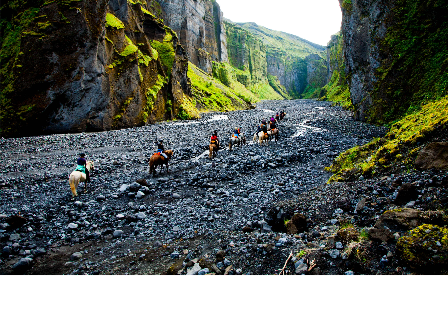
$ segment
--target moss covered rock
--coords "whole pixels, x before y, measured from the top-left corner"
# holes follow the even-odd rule
[[[399,239],[397,243],[397,247],[402,259],[412,268],[426,271],[430,273],[448,270],[448,228],[438,226],[429,224],[424,224],[412,230],[405,236]]]

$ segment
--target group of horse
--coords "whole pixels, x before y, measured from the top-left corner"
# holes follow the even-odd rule
[[[270,122],[266,125],[267,127],[267,133],[262,132],[255,132],[253,136],[253,143],[259,142],[260,145],[268,145],[270,140],[274,138],[277,142],[279,138],[279,131],[277,127],[273,128],[274,123]],[[246,137],[244,133],[240,133],[238,137],[232,136],[229,140],[228,145],[230,151],[235,146],[241,146],[246,144]],[[210,143],[209,148],[209,159],[215,158],[219,149],[218,144],[214,143]],[[284,119],[286,115],[285,113],[282,113],[280,118],[276,118],[277,122]]]
[[[165,165],[168,174],[169,168],[168,162],[174,154],[174,150],[166,150],[162,152],[167,156],[165,157],[158,153],[152,155],[149,161],[149,173],[155,176],[156,172],[156,167],[161,166],[161,172],[163,169],[163,165]],[[262,132],[256,132],[253,137],[254,144],[258,140],[260,145],[268,144],[272,136],[277,142],[279,137],[279,132],[278,128],[270,128],[274,125],[270,122],[267,126],[267,133]],[[69,177],[69,182],[70,188],[74,197],[78,196],[77,192],[77,188],[80,182],[85,182],[84,189],[85,193],[87,190],[87,177],[85,173],[78,171],[73,171]],[[244,133],[240,133],[238,137],[231,136],[228,145],[230,151],[235,146],[241,146],[246,144],[246,138]],[[211,143],[209,146],[209,159],[216,157],[219,147],[217,143]],[[87,161],[86,167],[91,173],[94,169],[94,165],[93,161]],[[284,118],[285,114],[283,113],[280,119],[277,119],[278,122]]]

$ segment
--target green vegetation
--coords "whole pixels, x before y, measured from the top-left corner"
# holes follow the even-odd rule
[[[155,102],[160,91],[167,82],[167,79],[159,74],[156,82],[152,87],[148,88],[145,94],[146,98],[146,104],[142,112],[142,120],[145,124],[148,120],[149,114],[151,113],[154,107]]]
[[[431,273],[435,271],[435,268],[446,272],[448,269],[448,228],[428,224],[424,224],[410,231],[407,235],[400,238],[397,243],[397,247],[402,259],[408,263],[411,268],[418,269],[424,269],[430,266]]]
[[[112,14],[111,13],[107,13],[106,16],[106,28],[107,28],[124,29],[125,26],[124,26],[123,22],[116,17]]]
[[[162,42],[156,41],[151,41],[151,45],[153,49],[157,51],[157,53],[160,58],[162,64],[165,68],[169,77],[170,77],[175,57],[175,53],[173,45],[173,35],[171,29],[166,29],[166,34]]]
[[[251,97],[249,91],[244,92],[244,87],[240,87],[242,91],[238,92],[222,83],[218,80],[210,76],[189,62],[188,75],[191,81],[192,89],[192,94],[199,109],[205,111],[209,110],[218,111],[229,111],[237,109],[243,109],[247,108],[247,104],[245,100],[240,97],[246,95],[247,100]]]
[[[374,106],[369,113],[369,121],[376,123],[390,123],[419,110],[421,106],[430,102],[437,101],[448,94],[448,22],[445,17],[448,10],[448,3],[443,0],[417,0],[413,1],[397,0],[393,11],[393,15],[390,21],[394,23],[388,29],[386,37],[380,46],[381,53],[389,56],[382,64],[378,71],[379,80],[375,85],[373,97]]]
[[[14,82],[19,74],[20,64],[20,58],[22,57],[21,46],[22,36],[26,33],[31,33],[38,34],[28,30],[36,19],[43,1],[37,1],[17,0],[3,3],[0,7],[1,20],[0,21],[0,43],[1,47],[0,52],[0,122],[1,128],[0,133],[8,133],[17,127],[17,122],[25,121],[27,113],[33,110],[34,105],[28,105],[23,107],[17,112],[13,109],[10,95],[14,90]]]
[[[319,97],[323,100],[331,101],[347,109],[353,110],[354,108],[351,101],[349,88],[348,84],[348,80],[345,73],[345,68],[343,54],[343,38],[341,33],[339,33],[333,37],[334,41],[330,46],[330,62],[329,66],[332,71],[332,75],[329,83],[322,88],[319,93]]]
[[[372,176],[378,172],[394,167],[404,165],[408,167],[412,167],[421,145],[425,141],[431,138],[433,134],[446,131],[448,127],[448,95],[438,101],[426,105],[418,112],[408,116],[397,122],[392,126],[384,138],[376,139],[365,145],[360,147],[355,147],[347,151],[340,154],[334,161],[331,167],[325,169],[334,173],[329,182],[341,181],[355,178],[361,175]]]

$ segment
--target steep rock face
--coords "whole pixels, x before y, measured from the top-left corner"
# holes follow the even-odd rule
[[[401,118],[406,115],[418,111],[423,104],[441,99],[448,94],[448,23],[446,19],[448,4],[445,0],[339,0],[342,8],[343,16],[342,24],[344,69],[350,90],[350,97],[354,107],[356,118],[376,123],[390,122]]]
[[[372,105],[372,92],[377,78],[375,72],[381,64],[383,57],[380,53],[379,46],[380,41],[384,39],[387,31],[388,19],[391,13],[391,8],[394,4],[395,0],[339,0],[343,13],[342,28],[344,48],[345,67],[345,71],[348,76],[351,100],[355,108],[355,118],[358,120],[366,120],[366,113]]]
[[[266,48],[262,42],[247,31],[231,23],[226,22],[227,44],[229,63],[236,68],[248,73],[245,77],[239,75],[239,81],[246,86],[249,86],[258,82],[265,81],[267,78]]]
[[[251,33],[255,39],[259,40],[264,47],[260,52],[265,53],[266,63],[266,70],[268,75],[277,77],[281,85],[285,87],[291,97],[299,98],[309,86],[317,87],[321,87],[326,84],[326,61],[324,55],[325,48],[293,35],[268,29],[251,22],[252,23],[230,23],[225,26],[232,25],[243,29]],[[227,35],[228,44],[232,43],[232,36]]]
[[[159,0],[163,13],[165,24],[172,28],[178,35],[181,43],[185,48],[188,59],[195,65],[208,73],[212,72],[212,61],[224,62],[228,61],[225,29],[223,23],[223,15],[218,4],[214,1],[204,0]]]
[[[4,136],[19,136],[49,133],[97,131],[136,126],[173,117],[178,113],[189,93],[189,83],[187,77],[188,62],[174,32],[164,25],[141,4],[117,0],[106,1],[100,0],[71,1],[45,3],[34,0],[17,11],[7,8],[1,11],[10,17],[2,38],[1,69],[1,131]]]

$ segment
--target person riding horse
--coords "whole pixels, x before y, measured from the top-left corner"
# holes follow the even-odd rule
[[[219,150],[219,141],[217,131],[215,130],[210,139],[210,144],[216,144]]]
[[[277,122],[280,120],[280,117],[278,112],[277,111],[275,118]]]
[[[158,154],[163,156],[166,160],[167,158],[167,157],[165,153],[163,153],[165,149],[164,150],[163,140],[160,140],[156,143],[158,148],[157,147],[157,152],[155,153],[159,153]]]
[[[90,182],[90,173],[88,169],[86,167],[87,161],[85,158],[85,154],[80,152],[79,157],[77,160],[77,166],[75,170],[75,171],[79,171],[85,174],[86,174],[86,182]]]
[[[240,128],[236,127],[234,131],[233,137],[238,138],[240,133]]]

